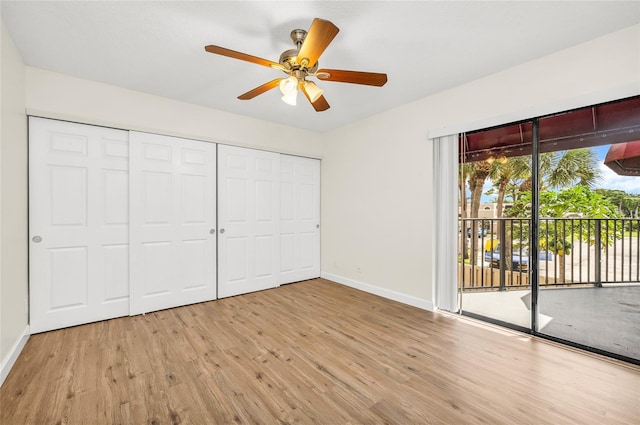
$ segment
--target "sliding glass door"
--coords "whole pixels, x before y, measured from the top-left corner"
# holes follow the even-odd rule
[[[458,277],[462,313],[635,362],[640,362],[640,181],[640,97],[636,97],[461,135],[460,140],[459,182]]]
[[[540,246],[555,257],[554,266],[540,271],[538,303],[539,321],[536,331],[547,336],[631,359],[640,360],[640,217],[640,134],[636,133],[635,140],[627,140],[634,133],[629,125],[640,116],[636,100],[597,106],[539,119],[541,132],[562,126],[582,129],[580,136],[565,135],[561,150],[544,151],[540,154],[539,173],[542,177],[538,209]],[[590,134],[584,134],[599,121],[606,121],[615,116],[620,124]]]
[[[531,325],[529,239],[530,224],[529,220],[512,211],[512,206],[525,186],[530,185],[531,171],[531,155],[507,157],[502,155],[479,158],[461,164],[460,182],[461,198],[460,215],[459,238],[460,253],[459,258],[459,274],[462,309],[468,314],[481,316],[497,322],[529,330]],[[497,137],[492,133],[504,131],[500,129],[485,134],[463,136],[472,140],[476,137],[488,138]],[[520,123],[517,127],[530,136],[532,123]]]

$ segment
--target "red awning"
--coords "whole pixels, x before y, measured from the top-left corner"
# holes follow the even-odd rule
[[[605,158],[604,163],[615,172],[620,175],[629,176],[640,176],[640,140],[637,141],[615,144],[611,146]]]
[[[638,140],[640,131],[640,96],[588,107],[544,117],[539,120],[540,153],[629,142]],[[459,144],[460,163],[481,161],[492,158],[530,155],[532,150],[532,120],[520,123],[513,124],[460,135]]]

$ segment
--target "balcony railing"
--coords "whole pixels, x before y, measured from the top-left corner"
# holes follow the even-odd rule
[[[539,286],[562,286],[640,283],[640,219],[540,218],[538,233],[539,241]],[[460,219],[459,224],[459,283],[463,290],[523,288],[530,285],[531,246],[530,242],[531,220],[523,218],[502,218],[498,219]]]

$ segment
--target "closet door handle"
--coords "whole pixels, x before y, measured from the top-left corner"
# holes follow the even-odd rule
[[[216,230],[212,228],[213,229],[210,229],[209,233],[213,235],[214,233],[215,235]]]
[[[220,229],[219,233],[220,231],[220,234],[224,234],[225,233],[225,229],[223,228],[224,229]]]

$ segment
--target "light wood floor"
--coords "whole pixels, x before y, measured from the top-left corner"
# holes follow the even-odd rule
[[[318,424],[638,424],[640,416],[640,368],[572,350],[545,341],[451,315],[430,313],[320,279],[284,286],[277,289],[133,317],[122,318],[32,336],[0,391],[0,424],[20,424]]]

